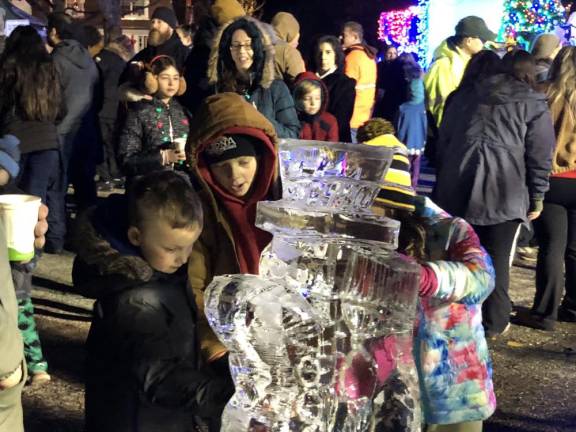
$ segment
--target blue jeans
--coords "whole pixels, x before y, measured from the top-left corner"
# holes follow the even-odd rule
[[[59,150],[55,149],[29,153],[22,155],[20,163],[20,175],[17,182],[19,188],[23,190],[25,193],[41,197],[43,203],[47,205],[49,209],[48,221],[49,227],[49,231],[46,236],[47,240],[56,240],[59,247],[63,246],[64,237],[66,232],[66,218],[64,204],[64,200],[65,194],[62,194],[63,171],[63,167]]]

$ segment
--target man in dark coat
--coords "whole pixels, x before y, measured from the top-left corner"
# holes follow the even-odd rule
[[[474,228],[487,252],[491,255],[496,273],[496,285],[494,291],[483,304],[483,323],[488,337],[494,337],[506,331],[512,306],[508,294],[510,255],[520,223],[537,218],[542,208],[544,195],[549,186],[548,178],[552,164],[552,152],[555,147],[555,134],[545,95],[535,92],[529,84],[520,80],[508,73],[503,73],[483,79],[473,85],[455,93],[448,104],[443,117],[437,149],[437,164],[438,172],[435,193],[436,202],[450,214],[466,219]]]
[[[50,228],[45,249],[47,253],[60,253],[63,247],[66,230],[65,199],[69,179],[74,185],[76,202],[80,208],[94,204],[96,197],[96,190],[94,179],[96,165],[101,157],[96,116],[98,100],[96,94],[99,77],[97,68],[88,51],[76,38],[75,28],[69,17],[63,14],[52,14],[48,20],[48,43],[53,47],[52,56],[62,84],[66,106],[66,115],[58,126],[61,148],[61,159],[63,172],[60,187],[51,201],[59,203],[51,207],[49,219]]]
[[[153,12],[150,23],[150,29],[148,41],[148,46],[136,54],[130,61],[131,64],[140,62],[144,63],[148,63],[157,56],[162,55],[166,55],[171,57],[175,60],[177,67],[181,70],[183,69],[189,52],[188,48],[184,46],[175,30],[178,25],[176,17],[172,9],[165,7],[157,7]],[[126,67],[120,81],[125,82],[129,77],[129,69]]]

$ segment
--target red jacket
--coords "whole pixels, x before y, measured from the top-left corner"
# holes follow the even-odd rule
[[[304,81],[314,81],[320,84],[322,91],[322,104],[319,112],[315,115],[311,116],[298,109],[298,114],[301,124],[300,139],[314,140],[334,142],[339,142],[339,129],[337,119],[331,114],[326,111],[328,104],[328,90],[324,83],[313,72],[304,72],[297,76],[294,87],[295,89]],[[296,101],[297,108],[300,104]]]

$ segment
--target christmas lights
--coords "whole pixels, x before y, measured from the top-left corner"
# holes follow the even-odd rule
[[[553,29],[564,21],[564,9],[560,0],[505,0],[505,14],[499,34],[501,40],[518,37],[520,33],[533,34],[539,34],[553,31]]]

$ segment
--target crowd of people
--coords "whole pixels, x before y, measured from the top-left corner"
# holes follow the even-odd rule
[[[65,15],[49,16],[45,41],[32,26],[19,26],[8,36],[0,61],[0,180],[25,194],[38,195],[49,210],[45,229],[46,208],[41,209],[36,257],[30,262],[1,267],[13,282],[2,289],[2,333],[0,345],[11,352],[0,361],[0,431],[23,430],[19,392],[27,379],[35,385],[51,380],[35,324],[31,297],[32,273],[42,253],[57,254],[70,247],[76,254],[72,276],[76,291],[96,300],[87,346],[86,431],[165,431],[218,430],[222,409],[234,391],[226,350],[209,326],[204,311],[204,291],[215,276],[227,274],[258,274],[260,255],[272,237],[255,226],[257,202],[281,198],[278,168],[278,140],[287,138],[386,146],[397,150],[376,201],[375,210],[401,222],[399,251],[421,264],[415,359],[421,383],[414,396],[423,412],[426,431],[479,431],[496,407],[488,342],[509,330],[513,305],[508,294],[511,261],[521,228],[539,244],[534,304],[529,314],[513,317],[518,324],[552,331],[557,320],[576,323],[576,49],[547,34],[536,36],[531,53],[514,47],[499,53],[484,47],[497,38],[480,17],[465,16],[437,50],[426,73],[415,56],[388,45],[379,63],[377,50],[366,43],[360,23],[346,22],[337,35],[324,35],[313,41],[310,56],[299,52],[300,28],[295,16],[281,11],[268,24],[248,15],[235,0],[215,0],[208,15],[195,26],[179,26],[173,10],[158,6],[151,15],[148,46],[136,54],[125,35],[107,42],[96,28],[78,24]],[[417,196],[422,158],[436,170],[437,180],[432,197]],[[390,410],[393,431],[404,431],[407,415]],[[97,192],[121,188],[126,192],[99,201]],[[69,184],[73,184],[74,206],[68,201]],[[21,336],[7,332],[19,326]]]

